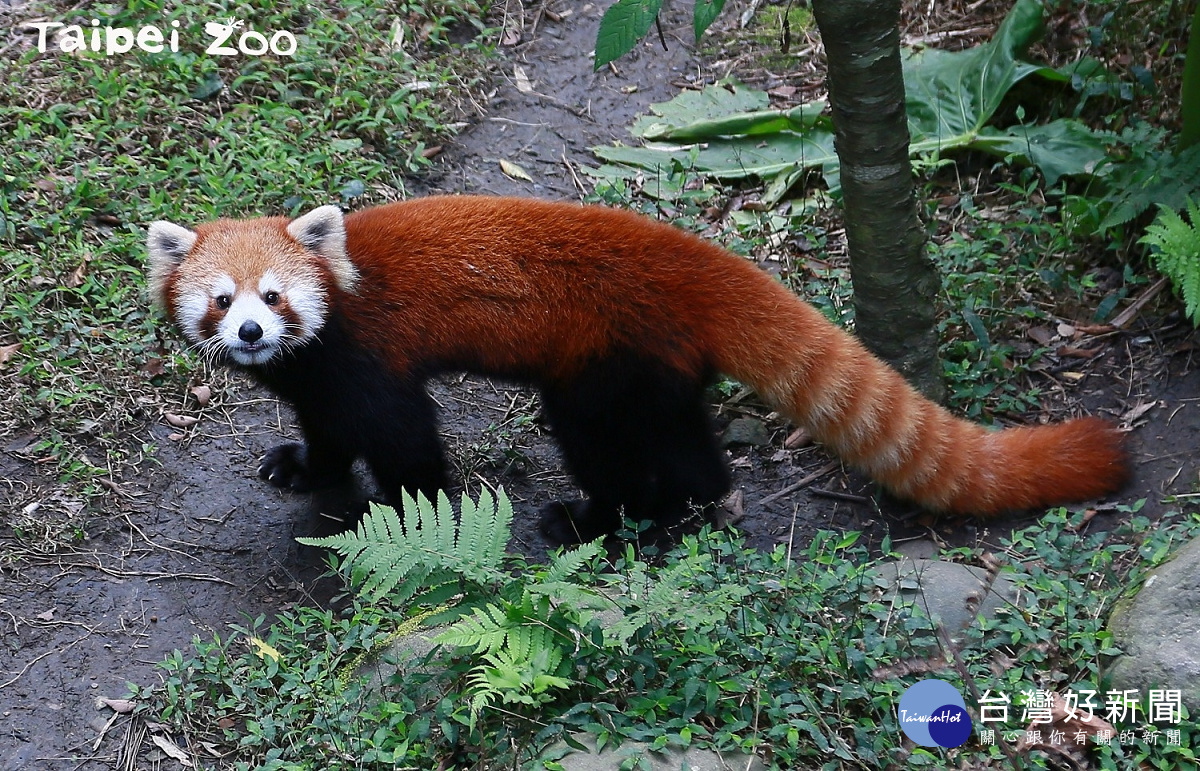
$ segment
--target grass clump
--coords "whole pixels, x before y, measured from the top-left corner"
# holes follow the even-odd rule
[[[639,740],[652,751],[693,747],[754,753],[776,768],[946,767],[947,762],[1006,769],[1011,761],[998,744],[980,744],[978,731],[962,748],[942,751],[905,747],[894,714],[899,697],[915,680],[938,676],[968,695],[971,687],[1011,693],[1101,685],[1104,658],[1116,652],[1104,624],[1113,602],[1176,545],[1200,531],[1197,517],[1154,526],[1136,514],[1117,532],[1088,534],[1078,518],[1059,511],[1012,537],[996,559],[965,548],[950,556],[987,563],[1017,584],[1016,600],[963,632],[956,670],[941,655],[925,659],[933,626],[922,609],[893,599],[858,534],[821,533],[803,553],[780,547],[770,554],[747,549],[735,536],[706,530],[650,564],[636,556],[632,547],[607,556],[595,545],[556,555],[541,567],[496,552],[489,568],[458,555],[458,542],[492,542],[504,532],[504,497],[470,503],[458,525],[445,498],[421,515],[424,528],[439,528],[440,536],[379,527],[394,515],[380,512],[359,531],[325,543],[350,556],[342,567],[355,591],[343,612],[297,608],[266,628],[261,621],[164,661],[164,685],[142,693],[141,716],[167,725],[190,746],[211,746],[230,768],[554,768],[571,737],[590,733],[601,748]],[[1184,718],[1179,743],[1166,747],[1142,740],[1093,749],[1102,768],[1116,768],[1133,757],[1174,762],[1193,752],[1198,738]],[[451,625],[429,633],[441,646],[424,653],[385,653],[390,643],[428,621]],[[387,656],[401,664],[373,671],[363,663]],[[1025,766],[1049,769],[1051,760],[1031,751]],[[1025,730],[1016,706],[1004,733]],[[445,580],[456,564],[470,568],[457,582]],[[384,557],[401,555],[408,568]]]
[[[183,5],[156,0],[130,0],[88,11],[70,3],[30,4],[23,14],[70,24],[170,30],[179,22],[179,52],[60,52],[51,32],[45,53],[37,50],[37,33],[16,38],[0,57],[0,258],[6,269],[0,281],[0,434],[33,433],[22,452],[56,472],[75,497],[98,494],[97,478],[113,479],[145,456],[137,429],[161,410],[158,400],[180,394],[193,366],[149,307],[143,272],[145,225],[156,218],[191,223],[222,216],[289,214],[322,202],[397,198],[405,175],[426,166],[431,143],[451,131],[456,101],[471,84],[473,60],[486,51],[482,4],[475,0],[277,3],[250,1]],[[291,56],[210,56],[206,22],[239,19],[246,30],[294,33],[298,46]]]

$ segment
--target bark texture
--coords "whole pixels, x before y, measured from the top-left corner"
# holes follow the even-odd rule
[[[926,234],[917,212],[908,146],[909,142],[899,44],[899,0],[813,0],[813,11],[827,52],[829,93],[840,165],[858,337],[877,355],[896,368],[923,394],[940,403],[945,394],[937,352],[935,305],[941,279],[926,252]]]

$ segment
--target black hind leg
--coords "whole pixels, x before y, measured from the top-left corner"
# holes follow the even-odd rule
[[[551,540],[562,544],[586,541],[618,530],[624,517],[636,521],[648,520],[667,526],[684,518],[694,507],[713,503],[727,491],[730,477],[719,450],[702,397],[703,383],[661,370],[661,365],[632,362],[595,368],[568,387],[559,386],[543,389],[545,408],[575,480],[588,496],[587,500],[553,504],[543,510],[542,531]]]

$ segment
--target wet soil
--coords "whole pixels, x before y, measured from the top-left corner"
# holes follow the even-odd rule
[[[169,410],[201,415],[201,423],[182,432],[159,421],[141,430],[156,449],[141,471],[121,479],[75,551],[26,555],[0,572],[0,771],[118,768],[118,754],[125,743],[121,720],[105,729],[112,712],[96,707],[97,697],[123,697],[127,683],[156,684],[155,663],[199,634],[202,639],[297,603],[322,601],[332,589],[319,554],[296,544],[294,538],[326,529],[321,510],[337,504],[276,491],[255,478],[257,459],[273,444],[299,436],[285,407],[239,379],[214,371],[208,380],[216,396],[203,411],[181,393]],[[634,116],[652,102],[668,100],[684,86],[712,79],[689,49],[690,9],[672,12],[664,23],[668,52],[652,40],[612,68],[593,75],[590,56],[601,9],[583,4],[559,22],[528,8],[522,43],[510,49],[498,83],[467,130],[445,146],[437,175],[413,185],[412,194],[451,191],[577,199],[577,165],[594,163],[586,148],[620,137]],[[1130,436],[1138,477],[1114,503],[1146,499],[1151,517],[1173,509],[1166,496],[1195,493],[1200,483],[1200,373],[1193,361],[1199,340],[1176,325],[1155,329],[1120,334],[1087,366],[1069,363],[1084,376],[1052,411],[1059,413],[1081,403],[1085,411],[1121,419],[1145,405]],[[763,418],[770,436],[766,446],[729,448],[743,515],[737,523],[752,544],[766,548],[791,541],[802,548],[817,529],[865,529],[873,543],[883,537],[974,543],[1031,520],[1008,521],[986,528],[971,522],[926,524],[901,505],[877,501],[869,484],[835,466],[804,489],[764,505],[762,499],[830,464],[819,448],[785,449],[790,429],[750,396],[714,405],[719,426],[746,415]],[[550,437],[537,418],[536,397],[527,390],[472,378],[448,378],[435,384],[448,452],[467,487],[503,484],[518,508],[513,548],[537,559],[547,547],[536,530],[535,512],[547,501],[576,494]],[[0,452],[0,478],[34,486],[42,474],[20,452]],[[499,169],[501,159],[521,165],[534,181],[514,180]],[[1103,527],[1122,515],[1109,506],[1092,524]],[[519,90],[515,67],[522,67],[533,91]],[[5,437],[0,447],[20,447],[21,437]]]

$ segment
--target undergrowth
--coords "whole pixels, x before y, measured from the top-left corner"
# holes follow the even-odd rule
[[[137,693],[141,718],[164,724],[178,747],[207,748],[223,767],[240,769],[559,768],[557,759],[585,733],[603,748],[638,740],[654,751],[695,746],[756,754],[774,768],[944,767],[962,763],[991,768],[1012,767],[1000,746],[973,739],[960,749],[934,751],[903,746],[894,708],[905,688],[924,676],[940,677],[968,695],[971,687],[1005,693],[1076,688],[1103,690],[1103,663],[1115,650],[1104,625],[1112,604],[1176,546],[1200,532],[1198,516],[1153,525],[1134,511],[1118,531],[1089,533],[1081,518],[1059,510],[1011,538],[998,556],[962,548],[946,556],[989,565],[990,573],[1012,580],[1017,591],[992,620],[969,625],[955,651],[963,669],[948,668],[942,655],[926,659],[934,627],[918,604],[893,597],[858,535],[823,532],[804,550],[757,553],[727,533],[704,531],[651,565],[628,549],[608,558],[594,545],[555,555],[547,565],[526,565],[521,558],[487,550],[468,555],[470,543],[493,543],[506,533],[507,503],[501,495],[496,507],[487,495],[456,524],[445,498],[422,514],[424,530],[400,531],[378,510],[358,532],[323,542],[351,556],[342,567],[354,590],[344,611],[303,608],[285,613],[269,627],[260,619],[163,661],[163,685]],[[1178,768],[1193,760],[1198,736],[1185,715],[1175,744],[1138,739],[1095,749],[1098,767],[1115,769],[1143,759],[1154,768]],[[451,625],[423,633],[441,644],[423,651],[391,644],[430,620]],[[988,726],[1008,735],[1025,729],[1018,707],[1006,724]],[[1033,751],[1024,758],[1028,768],[1050,768],[1050,760]],[[1146,725],[1117,725],[1139,736]],[[636,756],[622,768],[647,768]]]
[[[394,199],[403,188],[402,175],[427,165],[431,143],[452,131],[451,120],[489,39],[479,35],[485,8],[478,0],[280,3],[254,1],[179,4],[156,0],[131,0],[97,10],[66,2],[22,6],[23,18],[130,28],[179,25],[179,52],[60,52],[51,34],[47,52],[38,52],[36,32],[15,30],[0,58],[0,263],[0,435],[33,434],[18,451],[56,473],[76,499],[104,492],[97,479],[113,480],[147,455],[136,430],[163,409],[159,399],[179,400],[195,365],[152,312],[143,279],[144,227],[155,218],[191,223],[223,216],[290,214],[319,202]],[[246,29],[293,32],[299,44],[293,56],[211,56],[205,22],[234,18]]]

